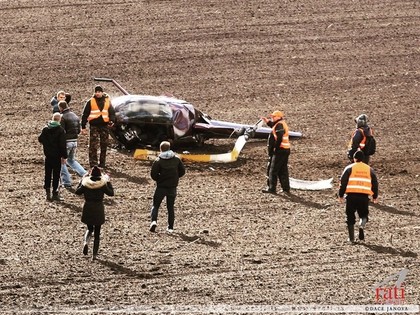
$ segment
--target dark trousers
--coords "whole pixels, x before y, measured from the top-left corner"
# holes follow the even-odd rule
[[[290,187],[288,167],[288,161],[290,153],[290,150],[281,150],[277,153],[272,155],[269,161],[267,169],[268,181],[269,190],[276,191],[277,186],[277,182],[279,179],[283,191],[289,191]]]
[[[95,255],[97,254],[99,249],[100,239],[101,225],[94,225],[96,226],[91,225],[87,225],[87,227],[90,235],[93,231],[94,233],[94,242],[93,251],[93,255]]]
[[[52,184],[53,192],[57,192],[58,190],[60,178],[61,166],[61,157],[52,157],[46,156],[45,161],[45,166],[44,189],[51,189],[51,177],[52,179]]]
[[[351,193],[347,195],[346,200],[346,207],[347,225],[350,226],[354,225],[356,221],[355,213],[357,212],[359,218],[364,218],[368,219],[369,209],[368,211],[369,199],[368,195],[364,194],[357,194]]]
[[[168,228],[173,229],[175,217],[174,208],[175,201],[177,193],[177,187],[166,188],[168,187],[157,187],[154,194],[153,199],[153,206],[151,210],[151,221],[157,221],[158,217],[158,211],[161,204],[164,198],[166,197],[166,201],[168,214]]]
[[[90,167],[97,165],[101,167],[105,167],[106,159],[106,155],[108,143],[109,135],[109,130],[107,126],[90,126],[89,149],[89,163]],[[99,165],[98,162],[98,149],[100,149]]]

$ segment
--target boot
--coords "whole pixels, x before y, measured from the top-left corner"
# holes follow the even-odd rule
[[[52,201],[51,194],[51,189],[47,188],[49,189],[46,189],[46,200],[48,201]]]
[[[354,225],[348,225],[348,233],[349,237],[348,241],[352,243],[354,243]]]
[[[58,201],[60,202],[64,200],[60,195],[58,191],[54,191],[56,192],[53,192],[52,199],[54,201]]]
[[[93,253],[92,260],[96,260],[96,259],[98,252],[99,248],[99,244],[100,240],[99,237],[95,238],[94,237]]]
[[[88,230],[85,232],[84,239],[83,254],[86,255],[88,254],[88,245],[91,239],[92,235],[92,233]]]
[[[365,237],[364,233],[364,229],[366,225],[367,222],[367,218],[365,216],[364,218],[360,218],[359,229],[359,237],[358,237],[360,241],[364,241]]]

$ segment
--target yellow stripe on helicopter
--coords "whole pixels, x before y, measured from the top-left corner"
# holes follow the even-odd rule
[[[177,154],[183,161],[190,162],[217,163],[228,163],[232,162],[237,161],[238,157],[246,142],[248,137],[245,135],[238,137],[238,138],[232,151],[227,153],[219,154],[189,154],[183,153]],[[143,149],[136,149],[134,154],[134,158],[140,160],[155,160],[159,156],[160,152],[151,150]]]

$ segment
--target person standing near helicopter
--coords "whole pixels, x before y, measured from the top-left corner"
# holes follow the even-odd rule
[[[86,103],[83,110],[81,125],[82,130],[81,131],[82,134],[87,135],[86,126],[89,121],[89,127],[90,131],[89,136],[89,163],[90,167],[97,165],[101,168],[106,168],[106,155],[109,137],[110,133],[108,128],[112,127],[116,119],[115,110],[112,105],[109,96],[104,92],[102,87],[98,85],[94,90],[94,94]],[[98,149],[100,146],[100,151],[99,164],[98,162]]]
[[[263,193],[277,194],[277,180],[279,179],[283,193],[290,193],[290,185],[288,167],[288,161],[290,153],[289,130],[288,126],[286,122],[284,113],[280,111],[274,111],[269,118],[263,116],[262,120],[273,129],[269,136],[268,141],[268,152],[269,160],[267,168],[268,183],[268,187],[262,190]]]

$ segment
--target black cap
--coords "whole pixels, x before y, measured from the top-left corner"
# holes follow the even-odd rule
[[[355,152],[353,156],[353,158],[357,160],[358,161],[362,161],[364,158],[364,153],[361,151],[359,150]]]
[[[98,91],[103,92],[103,88],[99,85],[95,86],[95,87],[94,91],[97,92]]]

